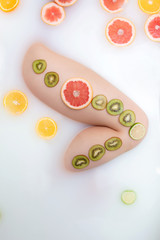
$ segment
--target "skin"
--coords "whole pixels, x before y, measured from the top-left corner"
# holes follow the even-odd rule
[[[94,126],[86,129],[81,132],[73,139],[64,156],[65,165],[68,170],[79,172],[98,166],[113,159],[119,155],[133,148],[143,140],[135,141],[129,137],[129,128],[120,124],[119,120],[119,116],[112,116],[107,113],[106,109],[99,111],[93,108],[91,104],[87,107],[81,110],[75,110],[71,109],[64,104],[61,98],[61,87],[65,81],[71,78],[77,78],[77,77],[85,79],[90,83],[93,89],[93,97],[100,94],[106,96],[109,101],[113,99],[120,99],[124,105],[124,110],[129,109],[135,112],[136,118],[136,122],[142,123],[145,127],[147,133],[148,123],[146,115],[133,101],[126,96],[115,87],[93,71],[78,63],[65,57],[61,56],[54,52],[53,52],[40,43],[33,44],[25,55],[23,63],[23,76],[27,85],[34,95],[53,109],[66,116],[74,120],[92,125]],[[99,144],[104,146],[105,141],[112,137],[119,137],[122,141],[122,147],[115,151],[106,151],[105,155],[98,161],[90,161],[89,166],[83,169],[75,169],[72,165],[72,159],[77,155],[86,155],[88,158],[88,150],[94,145]],[[44,83],[44,77],[46,72],[56,71],[59,75],[59,83],[53,88],[46,87]],[[37,59],[44,59],[47,63],[47,67],[44,73],[37,75],[32,69],[32,62]]]

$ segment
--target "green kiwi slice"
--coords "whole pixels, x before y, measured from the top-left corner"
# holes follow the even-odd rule
[[[93,98],[92,103],[93,108],[95,108],[97,110],[104,110],[106,108],[107,102],[107,98],[103,95],[98,95]]]
[[[122,146],[122,140],[120,138],[116,137],[113,137],[109,139],[105,142],[105,146],[108,151],[114,151],[118,149]]]
[[[136,117],[134,112],[130,110],[126,110],[120,115],[119,120],[120,122],[123,126],[130,127],[135,123]]]
[[[105,149],[102,145],[96,145],[92,146],[89,150],[89,158],[93,161],[97,161],[101,159],[104,155],[106,150]]]
[[[121,114],[123,111],[123,104],[121,100],[117,99],[114,99],[110,101],[107,105],[107,111],[110,115],[114,115],[115,116]]]
[[[44,72],[47,66],[47,64],[45,60],[39,59],[40,60],[35,60],[32,65],[33,70],[36,74],[40,74]]]
[[[59,80],[59,75],[55,72],[48,72],[45,76],[44,81],[46,86],[51,88],[56,86],[58,84]]]
[[[72,164],[74,168],[78,169],[82,169],[88,166],[89,164],[89,159],[84,155],[78,155],[74,157],[72,161]]]

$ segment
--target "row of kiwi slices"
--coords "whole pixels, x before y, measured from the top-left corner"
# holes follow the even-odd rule
[[[93,98],[92,103],[93,108],[95,108],[97,110],[102,110],[106,109],[109,114],[115,116],[120,115],[119,120],[122,125],[128,127],[132,126],[135,123],[136,117],[134,112],[130,110],[127,110],[123,111],[124,107],[122,101],[118,99],[112,99],[112,100],[108,102],[106,97],[103,95],[98,95]]]
[[[135,113],[131,110],[124,110],[123,102],[121,100],[117,99],[112,99],[112,100],[108,102],[106,97],[103,95],[98,95],[94,97],[92,101],[92,106],[97,110],[102,110],[106,109],[109,114],[113,116],[121,115],[119,117],[119,121],[122,125],[126,127],[130,127],[129,134],[130,137],[134,140],[139,140],[144,137],[145,133],[145,128],[143,124],[139,123],[135,123],[136,119],[136,117]]]
[[[122,145],[122,140],[120,138],[116,137],[113,137],[109,139],[104,143],[104,146],[98,144],[91,147],[88,152],[89,158],[87,156],[83,155],[78,155],[73,158],[72,163],[73,167],[77,169],[82,169],[88,166],[90,162],[90,160],[94,161],[98,161],[99,160],[103,157],[106,152],[106,148],[109,151],[114,151],[119,149]]]
[[[51,88],[56,86],[58,84],[59,80],[59,75],[55,72],[48,72],[45,74],[44,81],[44,82],[46,86]],[[32,67],[33,71],[37,74],[41,74],[46,70],[47,66],[47,62],[45,60],[39,59],[37,60],[35,60],[32,65]]]

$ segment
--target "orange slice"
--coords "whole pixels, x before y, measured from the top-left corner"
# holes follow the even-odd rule
[[[5,12],[9,12],[14,10],[18,5],[19,4],[19,0],[0,0],[0,9]]]
[[[108,12],[112,13],[116,13],[122,11],[123,9],[123,5],[129,1],[127,0],[100,0],[100,5],[101,3],[102,8]]]
[[[46,117],[44,118],[43,118],[39,120],[38,121],[36,125],[36,131],[39,136],[45,139],[50,139],[54,137],[56,135],[57,131],[57,126],[56,122],[53,119]]]
[[[135,26],[134,25],[130,20],[123,18],[119,17],[113,19],[107,24],[105,32],[106,36],[106,37],[110,43],[116,46],[127,46],[131,44],[135,38],[136,32]]]
[[[151,15],[147,20],[145,24],[145,31],[147,36],[153,41],[160,42],[160,14],[154,14],[156,15]]]
[[[138,0],[138,3],[141,10],[146,13],[151,14],[158,13],[160,10],[160,0]]]
[[[5,96],[3,101],[4,105],[5,108],[10,112],[17,115],[22,114],[27,108],[28,104],[28,100],[25,94],[20,91],[16,90],[14,90],[9,92],[5,95]]]

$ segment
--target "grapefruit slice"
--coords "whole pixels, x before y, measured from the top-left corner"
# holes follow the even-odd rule
[[[56,3],[63,7],[67,7],[72,5],[78,1],[76,0],[55,0]]]
[[[134,39],[136,34],[136,30],[134,25],[130,20],[123,18],[122,18],[118,17],[120,18],[115,18],[113,19],[107,24],[105,32],[106,36],[106,37],[110,43],[116,46],[127,46],[132,43]]]
[[[138,0],[138,3],[141,10],[146,13],[150,14],[154,14],[159,12],[160,10],[160,0]]]
[[[65,12],[63,8],[63,7],[60,6],[55,3],[51,2],[47,4],[45,4],[42,8],[41,13],[41,17],[43,21],[47,24],[54,26],[58,25],[59,24],[64,20],[65,16]]]
[[[0,9],[5,12],[9,12],[14,10],[18,5],[19,4],[19,0],[6,0],[8,1],[4,0],[1,0],[0,3]]]
[[[85,108],[91,103],[93,95],[93,93],[91,85],[85,79],[79,78],[73,78],[68,80],[67,80],[62,87],[61,92],[61,96],[63,101],[69,108],[79,110]]]
[[[147,36],[153,41],[160,42],[160,14],[156,14],[151,16],[147,19],[145,26],[145,31]]]
[[[128,0],[100,0],[100,3],[103,9],[107,11],[107,12],[114,13],[122,11],[123,8],[122,8],[124,4],[128,2]]]

